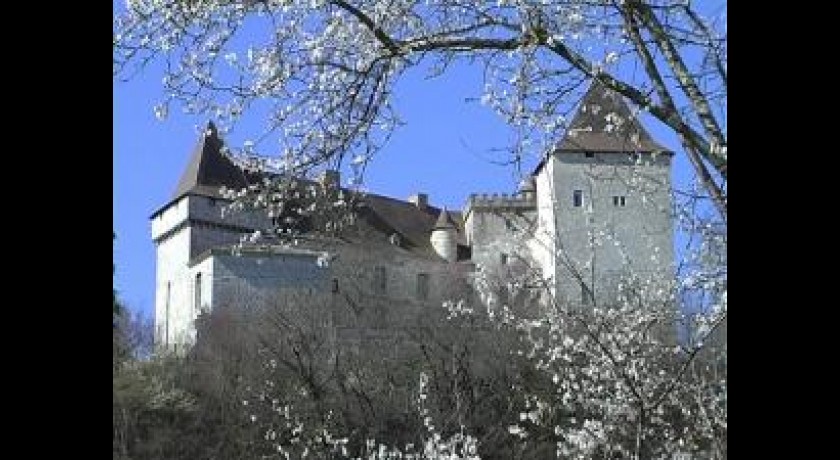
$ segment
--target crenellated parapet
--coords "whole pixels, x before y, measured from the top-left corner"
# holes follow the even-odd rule
[[[463,215],[466,216],[472,212],[487,211],[491,212],[518,211],[527,211],[536,209],[536,197],[532,194],[525,194],[521,193],[515,194],[471,194],[469,197],[465,206]]]
[[[468,243],[473,246],[473,259],[481,259],[480,254],[491,248],[495,247],[496,243],[509,240],[516,229],[524,229],[529,227],[528,216],[532,216],[537,210],[536,194],[529,191],[521,191],[516,194],[471,194],[468,199],[463,212],[464,226]]]

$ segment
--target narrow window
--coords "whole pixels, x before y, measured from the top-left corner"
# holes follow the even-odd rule
[[[613,196],[613,202],[614,206],[619,207],[625,207],[626,203],[626,197],[624,196]]]
[[[374,289],[376,293],[382,294],[386,293],[387,289],[387,276],[385,267],[377,266],[374,270]]]
[[[583,191],[581,190],[574,190],[573,195],[573,206],[576,207],[581,207],[583,204]]]
[[[417,276],[417,290],[416,295],[419,300],[428,300],[429,294],[429,275],[425,273],[419,273]]]
[[[508,263],[508,254],[504,253],[501,253],[500,256],[500,263],[503,265],[507,265]]]
[[[196,274],[195,279],[194,305],[193,316],[195,316],[195,313],[201,309],[201,302],[202,276],[200,272]]]
[[[508,305],[510,301],[510,293],[506,285],[499,285],[498,288],[498,301],[503,305]]]
[[[171,288],[171,282],[167,282],[166,288],[165,307],[164,343],[168,348],[169,344],[169,334],[170,312]]]
[[[334,294],[339,292],[339,282],[337,278],[333,278],[332,281],[332,293],[334,293]]]
[[[583,305],[589,306],[593,304],[593,296],[592,292],[586,285],[582,283],[581,286],[581,300]]]

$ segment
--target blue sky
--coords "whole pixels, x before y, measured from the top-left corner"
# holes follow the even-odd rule
[[[432,204],[460,210],[470,193],[509,193],[514,191],[518,178],[512,166],[497,166],[492,160],[502,160],[505,154],[491,151],[511,144],[510,132],[500,118],[476,101],[465,103],[465,98],[479,98],[482,84],[480,69],[463,66],[434,79],[426,79],[420,69],[409,72],[400,82],[395,92],[395,105],[406,125],[399,129],[369,167],[365,179],[366,190],[403,199],[416,192],[428,192]],[[206,124],[207,118],[183,115],[174,109],[163,123],[155,118],[153,108],[162,96],[160,69],[153,66],[127,83],[113,82],[113,224],[117,237],[114,247],[115,276],[114,285],[122,299],[130,308],[152,314],[154,307],[155,248],[150,236],[150,215],[170,199],[179,177],[198,138],[198,129]],[[657,141],[676,151],[680,150],[676,137],[657,123],[646,119],[646,126]],[[239,144],[262,128],[260,124],[245,123],[225,139]],[[678,154],[674,167],[675,183],[684,183],[689,174],[687,162]],[[525,166],[529,168],[538,160],[533,156]]]

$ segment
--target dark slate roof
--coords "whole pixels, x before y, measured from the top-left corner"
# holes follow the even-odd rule
[[[456,228],[455,224],[451,219],[448,212],[445,207],[440,213],[438,218],[435,224],[434,229],[443,229]]]
[[[367,194],[364,198],[365,203],[375,215],[375,219],[384,223],[391,229],[399,233],[404,240],[406,249],[437,256],[430,242],[430,236],[443,210],[433,206],[426,206],[423,210],[412,203],[384,196],[372,194]],[[457,241],[459,246],[466,246],[466,241],[463,229],[463,218],[460,212],[447,211],[448,221],[457,231]],[[370,222],[374,219],[371,215],[365,219]]]
[[[562,139],[554,150],[558,152],[598,152],[615,153],[642,152],[646,153],[659,152],[670,152],[664,147],[655,142],[636,117],[633,117],[627,104],[619,94],[607,88],[596,80],[592,84],[580,104],[577,112]],[[608,130],[607,114],[616,114],[624,123],[617,129]]]
[[[181,177],[171,200],[153,214],[152,218],[183,196],[189,194],[216,197],[220,197],[219,189],[223,186],[230,188],[241,188],[260,179],[260,174],[246,173],[221,152],[223,144],[214,125],[210,121],[205,132],[199,140]],[[409,202],[374,194],[365,194],[363,200],[367,208],[362,210],[360,216],[368,229],[375,230],[384,242],[395,232],[402,236],[404,249],[433,258],[439,258],[430,243],[430,237],[442,210],[433,206],[426,206],[422,209]],[[466,246],[461,213],[446,211],[446,221],[458,230],[458,245]],[[458,251],[468,255],[469,251]]]
[[[175,200],[188,193],[195,192],[216,196],[221,186],[225,186],[238,189],[244,187],[254,177],[246,177],[245,173],[220,151],[224,143],[218,135],[218,131],[213,123],[209,122],[205,131],[199,140],[180,179],[171,200]]]
[[[536,192],[536,184],[534,175],[529,175],[521,180],[519,184],[519,192]]]
[[[208,122],[206,129],[199,139],[180,178],[175,190],[168,202],[156,210],[149,218],[153,218],[158,214],[187,194],[221,198],[220,190],[222,186],[234,189],[242,188],[261,179],[261,175],[253,172],[246,172],[232,162],[233,161],[222,153],[223,141],[219,136],[217,128],[212,122]]]

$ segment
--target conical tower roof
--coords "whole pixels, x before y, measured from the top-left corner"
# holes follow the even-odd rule
[[[536,185],[535,180],[533,174],[523,178],[519,183],[519,192],[532,192],[536,191]]]
[[[199,140],[179,181],[172,198],[174,200],[187,193],[198,191],[211,191],[224,185],[231,188],[240,188],[246,185],[245,173],[220,151],[225,143],[219,138],[217,129],[212,122],[208,122],[207,128]]]
[[[595,80],[583,98],[573,119],[563,138],[555,150],[559,152],[605,152],[610,153],[649,152],[669,152],[666,148],[655,142],[636,117],[633,116],[622,96]]]
[[[455,229],[457,228],[445,207],[444,207],[441,212],[433,228],[434,230],[443,229]]]

